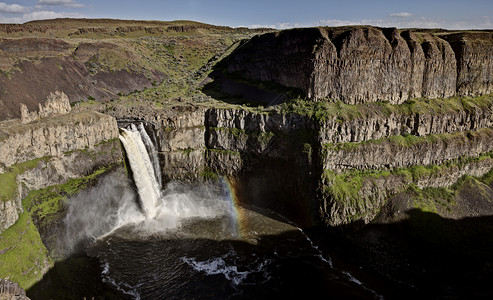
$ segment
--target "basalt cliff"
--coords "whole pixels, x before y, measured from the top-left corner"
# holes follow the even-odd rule
[[[8,108],[0,116],[0,235],[0,260],[21,255],[19,249],[28,244],[36,245],[35,254],[21,266],[0,267],[0,276],[24,283],[20,286],[27,289],[52,266],[54,224],[61,224],[65,199],[97,183],[107,170],[125,167],[124,153],[118,140],[118,127],[141,122],[155,142],[164,181],[216,181],[226,177],[233,183],[237,196],[244,205],[266,208],[287,217],[304,228],[320,228],[349,252],[353,260],[380,274],[424,289],[429,287],[428,279],[443,275],[445,279],[436,284],[437,296],[466,295],[471,287],[480,289],[479,295],[490,295],[485,282],[492,277],[491,263],[493,191],[493,32],[487,31],[405,30],[364,26],[329,28],[309,28],[270,32],[226,28],[197,23],[175,25],[147,22],[122,26],[122,21],[107,20],[107,28],[85,21],[58,20],[51,22],[0,28],[4,35],[18,34],[21,39],[1,40],[0,49],[11,56],[4,61],[7,92],[0,97],[0,107]],[[39,94],[34,90],[15,91],[28,83],[22,80],[48,66],[64,80],[44,86]],[[19,28],[47,35],[63,24],[71,24],[70,38],[37,40]],[[459,254],[466,258],[455,271],[445,267],[450,276],[440,273],[447,260]],[[457,270],[472,274],[464,289],[455,286]],[[48,57],[36,57],[33,44]],[[134,90],[122,88],[129,79]],[[415,257],[429,255],[421,262]],[[83,43],[73,37],[85,37]],[[64,91],[73,81],[78,83]]]
[[[400,104],[409,99],[422,97],[431,98],[445,98],[453,96],[478,96],[493,92],[492,76],[493,32],[453,32],[402,30],[391,28],[378,28],[363,26],[356,27],[296,29],[257,36],[238,49],[227,65],[226,70],[231,73],[237,72],[250,79],[275,82],[287,87],[300,88],[308,98],[316,100],[331,99],[341,100],[349,104],[355,104],[378,101],[387,101],[392,104]]]

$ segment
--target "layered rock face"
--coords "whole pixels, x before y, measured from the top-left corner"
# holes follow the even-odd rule
[[[408,167],[418,165],[422,165],[439,164],[445,161],[459,158],[463,156],[475,157],[488,152],[493,151],[493,130],[489,128],[485,128],[475,132],[458,132],[451,134],[443,134],[439,136],[434,136],[422,138],[404,138],[406,137],[385,139],[357,144],[330,144],[326,145],[323,151],[323,168],[335,171],[339,171],[347,169],[371,169]]]
[[[318,100],[328,98],[342,101],[349,104],[379,101],[388,101],[393,104],[399,104],[409,99],[422,97],[433,98],[442,98],[456,95],[465,96],[472,95],[477,96],[492,92],[491,76],[492,52],[487,50],[493,48],[493,34],[489,32],[474,32],[460,33],[416,31],[400,31],[394,28],[379,28],[364,26],[353,27],[296,29],[256,36],[235,52],[226,63],[227,72],[240,74],[250,79],[275,82],[288,87],[301,89],[307,98]]]
[[[20,124],[18,120],[12,120],[1,122],[0,127],[0,167],[6,168],[14,164],[46,156],[57,156],[61,155],[65,152],[88,148],[93,146],[100,142],[113,139],[118,137],[118,128],[114,119],[109,116],[93,112],[82,112],[84,113],[69,114],[32,123],[26,124]]]
[[[493,92],[493,50],[492,33],[455,33],[453,34],[444,35],[441,37],[450,44],[456,56],[457,64],[457,93],[461,95],[472,96],[477,96]]]
[[[311,171],[315,166],[312,158],[318,151],[310,147],[317,138],[316,132],[317,124],[307,117],[295,114],[286,115],[277,112],[263,113],[235,108],[199,108],[189,107],[185,109],[152,111],[142,108],[132,110],[124,107],[115,107],[108,113],[114,116],[121,122],[127,122],[129,116],[133,116],[133,122],[143,122],[150,131],[154,131],[157,137],[163,181],[178,180],[190,181],[208,179],[217,179],[222,176],[228,177],[234,184],[237,197],[245,203],[277,209],[304,225],[312,225],[317,219],[317,203],[313,199],[318,180]]]
[[[122,106],[114,108],[110,113],[120,120],[132,115],[135,121],[142,121],[156,134],[164,180],[193,180],[214,177],[218,174],[227,176],[235,182],[239,194],[258,205],[267,203],[255,203],[255,199],[267,202],[271,199],[277,199],[267,207],[284,206],[292,211],[306,210],[304,217],[322,220],[332,227],[359,222],[367,223],[373,220],[389,198],[413,186],[421,187],[448,188],[465,175],[481,177],[492,169],[493,133],[491,127],[493,123],[492,98],[484,97],[470,102],[459,99],[415,102],[413,106],[390,106],[385,109],[371,109],[367,106],[358,108],[366,113],[344,118],[336,112],[331,116],[320,119],[296,113],[288,113],[273,109],[259,110],[238,107],[222,108],[202,108],[192,107],[155,111],[143,108],[133,110]]]
[[[63,183],[67,180],[85,176],[91,173],[96,169],[122,160],[122,154],[118,138],[118,128],[115,118],[95,112],[85,112],[81,113],[71,113],[43,119],[23,125],[19,120],[12,120],[0,122],[0,181],[2,185],[2,191],[0,195],[0,233],[16,222],[19,213],[23,211],[21,201],[29,191]]]

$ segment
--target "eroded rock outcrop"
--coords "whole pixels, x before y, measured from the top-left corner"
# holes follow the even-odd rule
[[[36,120],[49,117],[51,116],[67,114],[71,111],[71,108],[69,100],[66,94],[60,91],[56,91],[48,96],[43,106],[40,102],[38,108],[38,112],[34,111],[30,112],[25,104],[20,104],[21,123],[25,124]]]
[[[18,120],[3,121],[0,125],[0,164],[3,168],[8,167],[14,164],[46,156],[54,156],[61,155],[65,152],[91,147],[101,141],[113,139],[118,137],[118,129],[115,121],[112,117],[98,113],[92,112],[82,112],[84,113],[71,114],[45,119],[29,124],[20,124]]]
[[[449,42],[455,53],[457,64],[457,93],[461,95],[476,96],[493,93],[493,48],[492,33],[468,32],[463,32],[444,35],[441,38]]]
[[[367,26],[296,29],[256,36],[235,52],[226,63],[227,72],[238,73],[247,78],[264,81],[272,81],[288,87],[301,89],[307,98],[318,100],[326,98],[341,100],[349,104],[379,101],[388,101],[393,104],[398,104],[410,99],[419,97],[442,98],[457,95],[482,95],[491,92],[491,51],[484,51],[493,47],[493,34],[489,32],[476,32],[460,33],[421,31],[400,31],[394,28],[378,28]]]
[[[13,282],[4,279],[0,279],[0,299],[5,300],[28,300],[30,299],[26,296],[26,292],[17,284]]]

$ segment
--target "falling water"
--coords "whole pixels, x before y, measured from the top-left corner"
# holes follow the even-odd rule
[[[165,299],[206,298],[298,298],[325,295],[341,298],[354,297],[379,299],[379,295],[367,288],[349,273],[334,267],[329,256],[323,253],[302,230],[281,217],[269,218],[270,213],[257,208],[251,209],[240,206],[230,188],[216,183],[192,183],[170,182],[161,190],[152,159],[155,148],[142,125],[131,125],[126,129],[122,129],[120,138],[126,150],[140,202],[140,210],[135,190],[121,168],[100,179],[98,184],[89,190],[83,191],[68,201],[67,215],[65,219],[66,235],[62,240],[68,251],[82,249],[91,257],[96,257],[100,262],[102,282],[107,283],[123,295],[138,299]],[[53,291],[60,289],[58,284]]]
[[[157,182],[160,187],[162,186],[161,172],[157,150],[155,146],[145,129],[143,123],[139,123],[138,126],[138,130],[140,134],[141,138],[145,145],[150,158],[153,165],[155,177]],[[134,126],[133,123],[132,126]]]
[[[136,127],[132,124],[129,129],[122,128],[120,138],[128,155],[127,155],[134,177],[135,183],[137,187],[141,205],[146,217],[150,218],[154,218],[157,212],[156,208],[160,194],[160,186],[157,181],[151,160],[143,141],[142,135]]]

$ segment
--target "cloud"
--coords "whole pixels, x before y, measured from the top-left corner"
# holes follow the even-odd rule
[[[0,15],[0,23],[24,23],[29,21],[38,20],[50,19],[59,18],[80,18],[85,17],[84,15],[77,13],[56,12],[54,11],[34,11],[34,12],[23,14],[22,16],[14,17],[5,17]]]
[[[398,13],[393,13],[389,15],[390,17],[405,18],[410,18],[414,16],[414,15],[408,12],[400,12]]]
[[[26,13],[29,9],[26,7],[16,4],[7,4],[3,2],[0,2],[0,12],[4,13],[8,13],[19,14]]]
[[[82,4],[76,3],[75,0],[39,0],[35,3],[39,5],[55,6],[59,6],[75,8],[80,8],[85,6]]]
[[[260,24],[245,26],[249,28],[272,28],[281,30],[284,29],[299,27],[312,27],[327,26],[331,27],[355,25],[370,25],[378,27],[416,28],[440,28],[452,30],[467,29],[493,29],[493,17],[489,16],[478,18],[464,19],[460,21],[446,19],[418,17],[414,16],[410,17],[402,17],[398,18],[388,16],[390,17],[379,19],[365,19],[356,21],[332,19],[321,20],[311,23],[299,24],[301,23],[280,23],[269,25],[258,25]]]
[[[327,20],[320,20],[314,23],[313,25],[316,26],[326,26],[333,27],[342,26],[355,25],[359,25],[354,22],[345,20],[329,19]]]
[[[84,7],[84,5],[77,3],[76,0],[38,0],[35,6],[23,6],[16,4],[7,4],[3,2],[0,2],[0,23],[23,23],[34,20],[61,18],[81,18],[85,16],[77,12],[61,12],[55,7],[62,7],[77,8]]]

